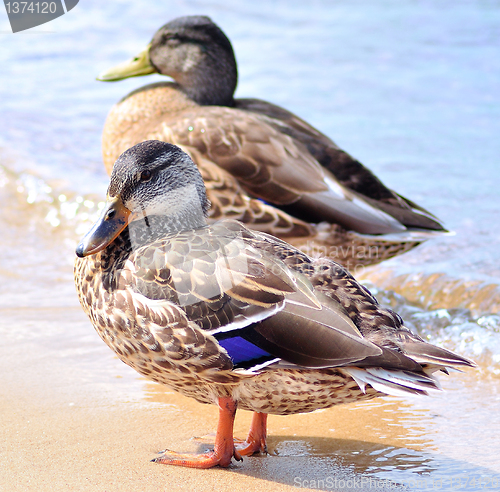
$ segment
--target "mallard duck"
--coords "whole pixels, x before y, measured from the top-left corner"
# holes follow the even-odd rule
[[[451,367],[474,366],[473,361],[427,343],[407,329],[398,315],[380,307],[368,290],[358,283],[344,267],[327,258],[312,259],[286,242],[267,234],[251,230],[238,221],[226,219],[207,225],[206,216],[209,207],[202,176],[189,156],[176,146],[160,141],[145,141],[124,152],[114,165],[102,215],[76,248],[75,280],[80,302],[100,336],[122,360],[145,377],[168,386],[202,403],[219,405],[219,420],[213,451],[199,455],[185,455],[166,450],[155,462],[201,468],[229,465],[231,461],[266,449],[266,419],[268,414],[295,414],[371,398],[384,394],[425,394],[440,387],[433,373]],[[233,441],[233,423],[237,407],[255,412],[247,441],[237,446]]]
[[[269,233],[283,239],[310,254],[328,255],[351,269],[359,265],[373,264],[409,250],[429,237],[446,231],[435,217],[411,201],[390,190],[371,172],[312,126],[283,108],[258,99],[233,99],[237,80],[237,67],[230,40],[207,16],[188,16],[173,20],[158,30],[146,50],[131,60],[100,74],[98,80],[111,81],[154,73],[171,76],[176,82],[156,83],[133,91],[112,108],[103,130],[103,156],[108,173],[121,153],[136,143],[150,139],[157,139],[177,144],[190,154],[202,173],[212,205],[210,219],[231,218],[244,222],[253,229]]]

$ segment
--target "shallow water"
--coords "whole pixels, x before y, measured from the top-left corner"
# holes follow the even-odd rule
[[[157,2],[146,10],[137,3],[83,1],[69,14],[33,30],[12,35],[5,15],[0,12],[0,207],[3,253],[0,257],[0,355],[4,388],[21,387],[47,398],[53,393],[39,390],[48,385],[77,401],[83,394],[105,408],[118,402],[145,405],[178,405],[175,397],[123,370],[94,333],[79,308],[71,278],[74,246],[97,213],[107,185],[100,155],[100,133],[109,107],[127,92],[160,77],[133,79],[110,85],[94,81],[100,71],[139,52],[159,25],[178,15],[209,13],[232,39],[240,69],[239,97],[260,97],[287,107],[315,125],[373,170],[388,185],[437,214],[456,235],[431,241],[403,256],[361,273],[382,302],[401,312],[408,325],[433,341],[477,360],[480,369],[446,377],[444,396],[411,400],[381,399],[369,404],[293,418],[293,430],[284,418],[273,418],[269,426],[276,454],[253,462],[253,473],[290,486],[298,485],[282,463],[288,456],[317,471],[318,480],[334,467],[341,476],[371,477],[419,490],[432,490],[441,478],[444,490],[493,489],[500,472],[500,313],[500,269],[496,260],[500,236],[499,189],[500,56],[500,8],[496,2],[405,1],[299,2],[241,2],[235,6],[220,2]],[[357,422],[358,427],[337,438],[337,420]],[[39,371],[28,378],[21,361],[28,361]],[[365,414],[361,422],[351,416]]]

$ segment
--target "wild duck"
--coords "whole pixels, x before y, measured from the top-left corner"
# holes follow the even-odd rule
[[[219,420],[213,451],[199,455],[186,455],[165,451],[155,462],[201,468],[230,465],[231,459],[266,450],[266,415],[302,413],[383,395],[425,394],[440,387],[434,373],[449,367],[474,366],[473,362],[442,348],[429,344],[407,329],[398,314],[381,308],[368,290],[358,283],[344,267],[327,258],[313,259],[287,243],[266,233],[253,231],[237,221],[226,219],[207,225],[206,217],[209,206],[201,174],[190,157],[176,146],[160,141],[145,141],[124,152],[114,165],[102,215],[76,248],[75,280],[80,302],[100,336],[114,350],[118,357],[145,377],[168,386],[202,403],[219,405]],[[247,440],[240,445],[233,443],[233,424],[237,407],[255,412]]]
[[[231,43],[218,26],[205,16],[188,16],[173,20],[158,30],[146,50],[131,60],[100,74],[98,80],[111,81],[154,73],[170,76],[176,82],[154,83],[133,91],[113,107],[107,118],[103,133],[103,157],[108,173],[122,151],[143,140],[156,139],[177,144],[190,154],[202,173],[211,203],[210,219],[232,218],[246,223],[249,227],[281,238],[310,254],[329,256],[351,269],[378,262],[407,251],[432,236],[446,231],[435,217],[411,201],[390,190],[371,172],[358,161],[335,145],[332,140],[292,113],[271,103],[255,99],[234,99],[237,77],[237,67]]]

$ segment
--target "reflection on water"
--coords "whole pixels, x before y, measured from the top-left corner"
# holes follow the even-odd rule
[[[427,309],[409,302],[407,298],[393,291],[385,291],[377,287],[371,282],[365,282],[365,284],[377,298],[382,305],[399,313],[403,318],[407,326],[426,340],[463,354],[480,364],[481,368],[496,375],[500,375],[500,318],[498,314],[484,312],[478,315],[466,308],[434,309]]]
[[[444,273],[425,273],[421,270],[410,273],[398,273],[398,270],[387,266],[387,264],[383,264],[376,267],[369,267],[363,273],[363,277],[368,279],[385,289],[398,290],[406,299],[431,309],[436,308],[456,309],[460,308],[471,310],[476,316],[485,313],[500,313],[500,285],[497,279],[474,279],[456,278]]]

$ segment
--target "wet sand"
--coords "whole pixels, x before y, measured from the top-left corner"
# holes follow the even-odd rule
[[[213,406],[202,406],[179,395],[169,394],[167,408],[123,402],[106,404],[84,397],[70,401],[49,391],[42,396],[32,397],[41,390],[27,384],[24,391],[2,396],[0,411],[2,422],[1,439],[3,443],[0,490],[33,490],[42,491],[65,490],[145,491],[170,490],[261,490],[269,486],[274,490],[289,490],[298,484],[307,488],[311,483],[315,489],[323,482],[328,489],[341,490],[345,487],[335,487],[335,478],[341,486],[342,480],[360,484],[363,477],[341,464],[331,464],[326,454],[329,450],[334,455],[337,444],[343,445],[342,437],[352,433],[348,426],[325,443],[321,443],[324,422],[318,421],[316,416],[293,416],[284,421],[278,419],[280,426],[271,418],[270,455],[247,458],[227,469],[196,470],[164,466],[149,461],[167,445],[171,449],[195,452],[204,447],[190,440],[191,436],[208,433],[216,427],[217,409]],[[250,422],[250,413],[239,412],[235,433],[244,437]],[[303,435],[318,439],[317,450],[303,449]],[[57,375],[52,375],[50,383],[58,384]],[[281,446],[282,452],[277,456],[275,446]],[[274,434],[284,430],[283,436]]]
[[[176,450],[197,451],[198,445],[188,438],[192,435],[211,431],[216,423],[216,407],[199,405],[177,395],[171,395],[177,409],[140,407],[123,403],[107,407],[93,406],[94,402],[81,400],[76,402],[40,400],[20,395],[2,400],[0,412],[2,416],[2,441],[8,443],[3,450],[2,490],[119,490],[123,491],[192,490],[261,490],[269,486],[274,490],[289,490],[298,486],[342,490],[343,481],[360,485],[359,491],[370,487],[360,487],[368,478],[351,470],[348,464],[334,463],[326,456],[328,452],[335,454],[338,445],[343,453],[356,450],[356,431],[352,425],[364,420],[354,419],[337,431],[334,438],[320,438],[324,431],[325,420],[315,415],[270,419],[271,435],[269,441],[270,455],[247,458],[227,469],[195,470],[158,465],[149,461],[166,445]],[[235,434],[244,436],[250,421],[248,412],[239,412]],[[306,436],[316,449],[303,448]],[[380,445],[363,442],[365,448],[377,449]],[[281,447],[281,453],[275,456],[276,446]],[[291,433],[275,434],[283,430]]]

